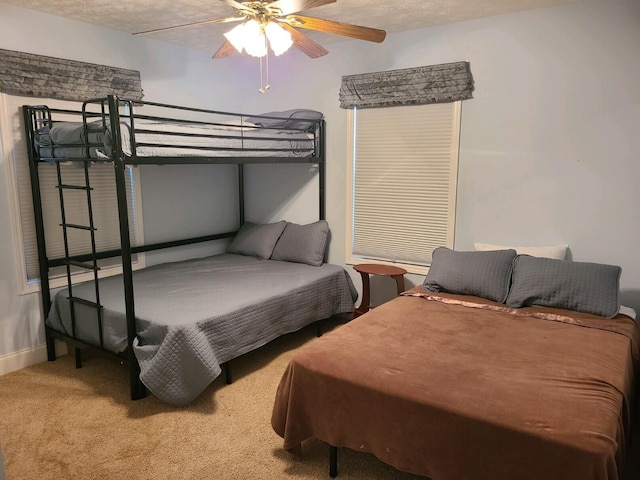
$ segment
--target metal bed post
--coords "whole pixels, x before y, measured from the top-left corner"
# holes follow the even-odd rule
[[[325,158],[326,160],[325,151],[325,122],[324,119],[320,121],[318,132],[319,138],[317,139],[316,150],[316,154],[319,158],[318,166],[319,198],[319,220],[326,220],[326,165]],[[322,329],[320,321],[316,321],[316,336],[318,337],[322,336]],[[318,146],[320,150],[318,153]]]
[[[318,159],[319,205],[319,213],[318,211],[319,220],[326,220],[326,173],[325,150],[325,122],[323,118],[320,122],[316,131],[317,135],[315,147],[315,155]],[[321,322],[319,319],[316,323],[316,337],[322,337],[322,329]]]
[[[245,210],[244,177],[244,164],[240,162],[237,164],[238,170],[238,202],[239,224],[241,226],[245,223]],[[226,384],[230,384],[233,382],[231,370],[230,360],[226,361],[221,366],[225,372],[225,380]]]
[[[238,185],[239,191],[238,193],[239,197],[238,202],[239,200],[239,223],[241,227],[245,220],[245,208],[244,185],[244,164],[238,162]]]
[[[34,142],[33,133],[36,129],[34,123],[34,116],[36,113],[26,106],[23,106],[23,116],[26,127],[27,125],[26,133],[27,149],[29,165],[31,187],[35,224],[38,255],[42,310],[43,319],[45,318],[49,310],[51,303],[48,260],[46,250],[46,246],[40,186],[38,167],[38,161],[34,153]],[[52,361],[56,360],[55,346],[55,341],[48,328],[45,323],[45,333],[48,361]],[[50,113],[48,118],[50,122]]]
[[[329,473],[330,477],[333,478],[337,477],[338,472],[337,469],[337,447],[332,445],[330,445],[330,450],[329,454],[330,458],[329,464],[330,462]]]
[[[321,148],[321,152],[318,165],[319,167],[319,220],[326,220],[326,171],[325,128],[325,122],[323,118],[320,123],[319,134],[319,141]]]
[[[109,94],[108,99],[110,125],[113,142],[113,156],[115,175],[120,233],[122,263],[128,340],[127,345],[127,352],[129,367],[131,395],[132,401],[146,397],[146,388],[140,379],[140,367],[133,350],[133,342],[137,335],[135,315],[132,262],[131,257],[132,253],[131,248],[128,215],[125,172],[126,166],[122,146],[122,141],[120,133],[119,102],[117,97]]]

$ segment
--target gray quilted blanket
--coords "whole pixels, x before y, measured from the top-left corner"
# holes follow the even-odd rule
[[[134,283],[137,336],[133,349],[141,367],[141,379],[151,393],[169,404],[185,405],[197,397],[221,372],[221,364],[261,346],[281,335],[295,331],[315,321],[327,318],[337,313],[352,311],[358,294],[343,267],[327,264],[317,267],[296,263],[258,259],[243,255],[223,254],[204,258],[158,265],[134,272]],[[104,306],[103,323],[103,340],[105,349],[116,352],[122,352],[127,346],[125,311],[122,276],[100,279],[100,303]],[[57,292],[46,322],[54,329],[70,336],[71,324],[68,290]],[[100,344],[95,310],[76,304],[76,337],[93,344]],[[95,300],[94,283],[73,286],[73,296]]]

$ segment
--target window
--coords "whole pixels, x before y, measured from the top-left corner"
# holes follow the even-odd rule
[[[39,273],[37,247],[28,162],[21,106],[27,104],[46,104],[53,108],[77,109],[77,103],[56,100],[0,94],[0,128],[2,132],[3,153],[8,172],[8,178],[15,179],[11,189],[14,236],[16,240],[20,283],[22,293],[34,292],[39,289]],[[92,190],[92,204],[96,234],[97,250],[119,249],[120,243],[113,164],[93,164],[89,167]],[[64,251],[59,198],[56,168],[54,164],[42,164],[39,169],[42,199],[45,221],[45,234],[48,258],[53,259],[63,257]],[[127,178],[129,213],[132,245],[142,243],[142,221],[140,209],[140,183],[138,169],[129,168]],[[65,193],[65,209],[67,221],[71,223],[88,224],[86,195],[83,191]],[[70,254],[91,253],[90,242],[87,232],[69,230]],[[62,172],[65,184],[84,184],[84,169],[71,165],[62,165]],[[119,257],[100,261],[102,276],[121,273]],[[50,271],[50,286],[54,288],[66,285],[66,270],[64,266]],[[82,281],[92,278],[92,273],[75,273],[74,280]],[[141,268],[144,264],[143,255],[137,255],[135,268]]]
[[[402,266],[412,273],[426,273],[434,249],[439,246],[453,247],[460,119],[460,101],[448,103],[348,110],[349,134],[348,207],[351,217],[347,224],[347,264],[368,262],[390,263]]]

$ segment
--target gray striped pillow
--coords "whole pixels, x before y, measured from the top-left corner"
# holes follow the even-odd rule
[[[325,220],[321,220],[314,223],[302,225],[287,222],[285,229],[275,245],[271,259],[285,261],[308,264],[314,266],[319,266],[323,263],[327,244],[329,229],[328,224]]]
[[[266,224],[255,224],[251,222],[244,223],[232,241],[227,248],[227,252],[237,254],[248,256],[254,256],[263,259],[269,259],[271,256],[277,241],[285,228],[287,222],[281,221],[276,223]]]
[[[512,269],[512,262],[516,255],[516,251],[512,249],[492,251],[456,251],[443,247],[438,247],[432,253],[432,263],[423,284],[423,289],[434,292],[444,292],[477,296],[504,303],[508,293]]]
[[[592,314],[609,318],[616,316],[619,310],[619,281],[622,267],[611,265],[533,257],[526,255],[519,255],[514,261],[512,284],[506,303],[509,307],[542,306],[563,309]]]

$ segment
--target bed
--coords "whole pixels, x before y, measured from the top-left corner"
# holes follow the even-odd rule
[[[498,268],[495,258],[478,262],[477,252],[445,252],[446,259],[435,255],[431,271],[422,284],[300,349],[288,365],[277,390],[272,417],[273,429],[284,438],[284,449],[301,456],[304,441],[312,436],[331,445],[331,476],[337,475],[336,446],[369,452],[398,469],[438,480],[459,479],[557,479],[612,480],[623,478],[624,455],[630,436],[632,409],[639,362],[639,326],[631,317],[617,313],[619,267],[517,255],[512,250]]]
[[[23,106],[23,114],[32,187],[48,360],[55,361],[55,338],[74,346],[77,366],[81,367],[81,350],[95,350],[129,366],[131,399],[144,398],[148,389],[165,402],[177,405],[189,404],[219,373],[223,364],[230,382],[229,361],[281,335],[339,313],[352,312],[357,294],[345,269],[324,263],[330,228],[325,219],[325,193],[324,120],[321,112],[305,109],[269,112],[258,115],[234,113],[124,99],[112,95],[88,100],[71,109],[57,109],[41,105]],[[238,169],[238,202],[227,207],[238,211],[238,229],[147,245],[132,245],[129,233],[129,211],[127,205],[126,170],[136,165],[234,164]],[[304,163],[316,166],[318,182],[318,220],[304,225],[283,221],[260,225],[245,220],[244,165],[268,163]],[[114,167],[120,240],[120,249],[98,252],[92,239],[90,252],[75,253],[67,241],[67,229],[80,229],[96,235],[91,218],[91,165],[110,162]],[[65,257],[48,258],[38,168],[48,162],[56,165],[62,213],[65,190],[87,191],[88,224],[81,225],[63,221]],[[231,240],[225,254],[133,271],[132,259],[137,253],[219,240]],[[66,266],[68,285],[52,299],[48,282],[51,268]],[[119,276],[101,279],[99,261],[120,256],[123,273]],[[62,181],[61,166],[84,169],[86,183],[71,186]],[[73,285],[73,270],[93,272],[93,280],[85,284]]]
[[[136,318],[137,334],[133,348],[141,368],[141,380],[154,396],[172,405],[186,405],[195,399],[221,372],[221,365],[280,336],[336,314],[352,311],[355,292],[346,272],[341,267],[325,264],[316,267],[301,263],[261,259],[251,256],[232,254],[222,254],[209,257],[158,265],[134,272],[133,278],[136,295]],[[104,348],[119,354],[128,348],[122,277],[111,277],[100,281],[101,304],[104,308],[102,322],[104,334]],[[56,294],[52,308],[47,319],[47,325],[56,331],[71,335],[72,329],[67,289]],[[79,304],[76,308],[76,338],[94,345],[99,345],[99,334],[94,310]],[[96,300],[92,283],[73,287],[74,295],[92,301]]]

